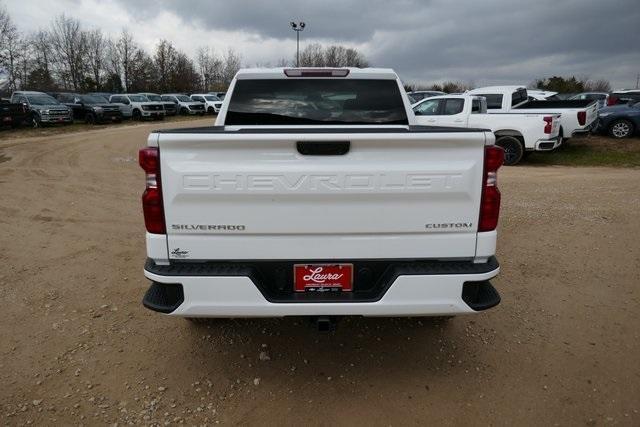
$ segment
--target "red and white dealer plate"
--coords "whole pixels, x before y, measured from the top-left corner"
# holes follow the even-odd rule
[[[294,267],[294,290],[297,292],[332,292],[353,291],[353,264],[296,264]]]

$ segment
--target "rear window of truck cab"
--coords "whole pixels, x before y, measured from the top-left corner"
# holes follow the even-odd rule
[[[306,125],[341,124],[348,125],[409,124],[399,88],[396,80],[355,79],[303,79],[257,79],[237,80],[230,101],[225,121],[225,125]]]

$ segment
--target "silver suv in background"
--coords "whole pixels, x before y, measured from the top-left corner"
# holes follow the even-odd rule
[[[219,113],[223,101],[218,98],[217,96],[209,94],[193,94],[189,97],[194,101],[203,103],[208,114],[215,114]]]
[[[30,91],[14,91],[11,97],[11,103],[22,104],[28,111],[27,121],[32,128],[37,128],[44,124],[68,124],[73,122],[73,117],[72,110],[68,107],[62,104],[54,98],[42,92]]]
[[[167,101],[163,101],[160,94],[152,93],[139,93],[139,95],[145,96],[149,101],[153,102],[162,103],[164,106],[166,116],[175,116],[177,113],[177,107],[175,103]]]
[[[161,98],[163,102],[173,102],[176,106],[179,114],[184,115],[204,115],[206,112],[204,103],[194,101],[186,95],[182,94],[162,94]]]
[[[110,97],[110,103],[121,105],[131,106],[132,110],[132,116],[133,120],[151,119],[163,120],[165,116],[164,104],[160,102],[150,102],[145,96],[137,94],[117,94]]]

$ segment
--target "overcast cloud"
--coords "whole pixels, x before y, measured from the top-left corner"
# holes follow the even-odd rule
[[[87,28],[100,28],[108,34],[117,35],[124,26],[133,33],[137,41],[150,51],[162,37],[193,56],[197,47],[209,45],[221,53],[231,46],[242,55],[244,67],[277,62],[282,58],[291,59],[295,53],[295,35],[288,25],[291,20],[303,20],[308,24],[301,37],[301,47],[310,42],[337,43],[356,47],[365,54],[373,66],[394,68],[406,82],[438,82],[446,80],[460,80],[478,85],[495,84],[527,84],[537,77],[556,75],[571,75],[609,79],[614,87],[634,87],[640,68],[640,3],[636,0],[549,0],[527,1],[503,0],[451,0],[396,1],[360,0],[296,1],[116,0],[61,0],[44,2],[36,0],[10,0],[3,2],[20,29],[26,31],[47,27],[52,17],[62,13],[78,18]]]

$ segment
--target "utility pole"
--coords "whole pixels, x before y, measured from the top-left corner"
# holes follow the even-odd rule
[[[640,88],[640,73],[637,74],[636,84],[635,88],[637,89]]]
[[[297,42],[296,59],[296,67],[299,67],[299,40],[300,32],[303,31],[306,25],[305,22],[300,21],[302,22],[296,23],[292,21],[290,23],[291,27],[296,33]]]

